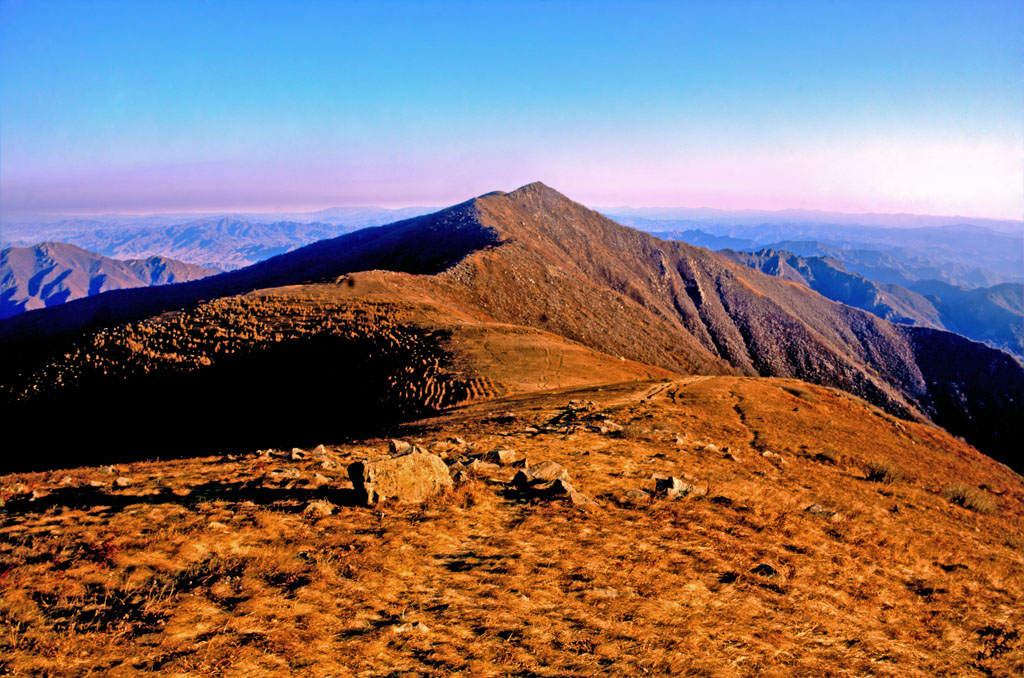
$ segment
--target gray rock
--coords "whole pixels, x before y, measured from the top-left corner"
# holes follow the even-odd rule
[[[625,493],[622,498],[622,503],[629,505],[643,505],[649,503],[651,499],[651,494],[641,489],[634,489]]]
[[[519,489],[526,489],[533,485],[558,480],[562,480],[569,481],[569,475],[565,468],[553,461],[547,460],[540,463],[517,472],[512,481],[513,486]]]
[[[694,486],[684,482],[680,479],[676,477],[667,477],[656,474],[652,477],[655,482],[655,491],[670,498],[675,499],[683,497],[691,493],[695,490]]]
[[[502,448],[489,451],[484,457],[486,461],[502,466],[527,467],[528,465],[525,453],[517,450]]]
[[[393,455],[407,454],[413,451],[413,446],[411,442],[395,439],[391,439],[389,442],[389,453]]]
[[[814,515],[820,515],[826,517],[831,517],[837,515],[836,511],[829,510],[822,506],[817,504],[813,504],[805,508],[805,512],[810,513]]]
[[[373,459],[352,463],[348,468],[348,473],[358,497],[367,506],[387,499],[393,499],[401,503],[418,503],[451,487],[453,483],[447,467],[441,458],[433,454],[412,451],[401,456]]]

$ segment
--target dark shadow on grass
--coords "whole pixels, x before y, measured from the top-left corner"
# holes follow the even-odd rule
[[[11,515],[43,513],[52,509],[72,509],[85,510],[105,508],[101,513],[116,513],[131,505],[147,504],[151,505],[170,504],[191,507],[203,502],[216,501],[238,504],[249,501],[258,506],[272,506],[280,510],[296,512],[303,510],[308,502],[320,499],[329,501],[339,506],[360,506],[358,492],[349,488],[271,488],[256,486],[247,482],[211,482],[192,487],[187,495],[179,495],[167,488],[156,494],[137,495],[131,494],[111,494],[100,488],[87,487],[61,488],[48,495],[36,499],[16,498],[5,503],[4,511]]]

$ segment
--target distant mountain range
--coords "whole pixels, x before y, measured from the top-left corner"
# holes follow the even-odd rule
[[[915,281],[934,279],[962,287],[984,287],[1006,282],[1024,282],[1024,227],[1016,231],[996,230],[973,224],[931,225],[912,228],[899,228],[850,224],[794,222],[746,223],[688,220],[668,220],[626,216],[618,218],[624,223],[666,239],[681,241],[715,250],[728,248],[739,251],[754,251],[766,248],[791,252],[803,256],[828,256],[842,261],[849,270],[880,282],[907,285]]]
[[[147,457],[288,443],[300,436],[314,438],[327,430],[354,432],[371,425],[504,394],[672,374],[793,377],[850,392],[897,416],[936,423],[1018,469],[1024,468],[1018,442],[1024,435],[1024,367],[1006,353],[943,330],[894,324],[862,310],[830,301],[814,291],[684,243],[666,241],[616,223],[539,183],[509,193],[495,192],[431,214],[318,242],[238,271],[178,285],[111,292],[0,321],[0,346],[8,357],[0,373],[4,409],[22,422],[27,437],[59,413],[67,440],[54,433],[51,449],[92,449],[95,423],[116,415],[119,427],[102,427],[102,446],[109,455],[136,456],[145,435]],[[184,423],[202,421],[202,443]]]
[[[108,257],[125,259],[164,256],[188,263],[228,270],[240,268],[322,239],[335,237],[361,228],[383,224],[424,213],[432,209],[418,207],[397,209],[351,207],[293,214],[183,215],[115,216],[81,219],[28,218],[3,224],[3,245],[29,246],[44,241],[66,242]]]
[[[119,260],[105,257],[67,243],[48,242],[30,247],[4,248],[0,254],[0,318],[5,318],[27,311],[56,305],[107,291],[191,281],[219,273],[218,269],[193,265],[161,256],[155,256],[144,259]]]
[[[835,301],[866,310],[882,318],[895,322],[948,330],[1007,351],[1024,359],[1024,286],[1020,283],[1005,283],[992,287],[967,290],[937,281],[917,281],[908,287],[877,282],[847,270],[841,261],[830,257],[802,257],[789,252],[765,249],[754,252],[740,252],[726,249],[717,252],[720,256],[771,275],[802,284]]]

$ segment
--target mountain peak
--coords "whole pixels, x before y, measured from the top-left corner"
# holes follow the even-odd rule
[[[567,197],[539,181],[536,181],[525,185],[507,194],[507,196],[514,199],[518,199],[530,197],[543,197],[547,198],[556,197],[565,200],[569,200]]]

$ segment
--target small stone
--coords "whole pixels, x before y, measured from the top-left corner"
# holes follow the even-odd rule
[[[460,437],[456,436],[452,436],[447,439],[447,443],[448,442],[454,445],[463,446],[467,445],[466,441]]]
[[[703,447],[703,451],[711,453],[718,453],[719,449],[716,445],[712,444],[708,444]]]
[[[133,479],[126,477],[118,477],[115,481],[115,485],[122,488],[127,487],[133,484]]]
[[[522,490],[534,484],[558,480],[569,481],[569,475],[565,468],[559,464],[549,460],[540,463],[517,472],[512,481],[512,485]]]
[[[331,502],[324,500],[313,500],[303,509],[303,515],[310,518],[320,518],[329,516],[333,514],[338,507]]]
[[[298,461],[306,459],[308,455],[305,451],[298,448],[293,448],[291,451],[289,456],[292,461]]]
[[[778,575],[778,571],[767,563],[760,563],[750,570],[752,573],[761,576],[769,578],[774,577]]]
[[[520,433],[529,434],[537,434],[540,432],[538,428],[531,426],[529,426],[522,429]]]
[[[649,503],[651,499],[651,495],[647,492],[641,489],[634,489],[625,493],[622,499],[622,503],[635,506]]]
[[[314,473],[313,478],[314,482],[320,485],[328,484],[333,482],[333,479],[327,476],[323,475],[319,473]]]
[[[210,529],[227,529],[228,526],[225,523],[217,521],[212,521],[207,524]]]
[[[320,463],[320,468],[324,470],[336,470],[339,466],[337,463],[331,460],[325,460]]]
[[[391,439],[389,442],[389,452],[393,455],[399,455],[411,453],[413,450],[413,446],[411,442],[395,439]]]
[[[92,480],[87,484],[93,488],[102,488],[106,487],[106,483],[96,480]]]
[[[818,504],[813,504],[804,509],[805,512],[810,513],[814,515],[819,515],[829,517],[837,515],[837,512],[828,509]]]
[[[528,466],[526,455],[521,451],[510,449],[499,448],[491,451],[485,455],[486,461],[503,466],[525,467]]]
[[[682,498],[691,493],[695,490],[694,486],[684,482],[680,479],[676,477],[662,477],[655,478],[655,491],[668,497],[674,499]]]

